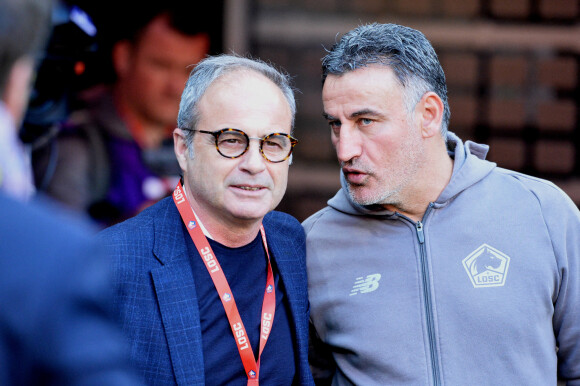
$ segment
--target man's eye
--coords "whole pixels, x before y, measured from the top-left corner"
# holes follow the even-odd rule
[[[267,140],[263,142],[263,148],[274,150],[282,149],[283,147],[283,143],[282,145],[281,141],[271,140]]]
[[[235,137],[227,136],[223,136],[223,139],[221,136],[218,141],[218,146],[226,146],[230,147],[235,146],[245,146],[246,141],[242,138],[234,136]]]
[[[362,118],[361,117],[360,122],[363,126],[370,125],[373,121],[370,119],[366,118]]]
[[[342,124],[338,121],[329,121],[328,123],[330,128],[334,130],[339,129],[341,125]]]

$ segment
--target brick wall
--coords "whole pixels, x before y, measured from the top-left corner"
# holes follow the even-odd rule
[[[324,206],[339,187],[339,171],[326,124],[321,115],[320,59],[324,54],[324,47],[330,47],[337,36],[361,24],[371,22],[395,22],[421,30],[436,48],[447,77],[452,115],[450,129],[466,139],[490,144],[491,148],[488,158],[502,166],[552,180],[566,191],[576,203],[580,204],[580,8],[578,0],[391,0],[247,0],[248,10],[247,22],[248,50],[252,54],[280,65],[294,76],[295,85],[301,92],[297,94],[298,110],[296,122],[296,135],[300,140],[291,169],[288,193],[279,208],[293,214],[301,220]]]

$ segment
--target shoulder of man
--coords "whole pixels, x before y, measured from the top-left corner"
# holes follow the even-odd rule
[[[98,234],[105,236],[116,233],[125,233],[130,237],[132,233],[142,229],[153,229],[153,223],[157,221],[161,222],[169,220],[170,212],[174,206],[172,201],[172,197],[168,196],[146,208],[136,215],[128,219],[104,229]],[[175,208],[175,212],[179,215],[179,214]]]
[[[300,222],[296,218],[291,215],[287,213],[276,211],[272,211],[266,215],[263,220],[263,224],[266,229],[271,228],[283,232],[292,232],[301,227]]]
[[[155,233],[164,231],[162,228],[172,229],[175,223],[181,224],[181,220],[179,214],[171,196],[165,198],[145,209],[133,217],[104,229],[98,233],[97,238],[106,244],[113,244],[132,240],[153,239]]]
[[[81,109],[71,113],[67,120],[59,125],[51,136],[34,147],[33,152],[33,166],[38,189],[46,192],[73,206],[87,207],[105,197],[110,185],[110,164],[107,146],[107,135],[104,131],[93,119],[88,109]],[[71,196],[63,186],[76,186],[81,186],[79,196]],[[75,204],[77,200],[82,200],[80,204]]]
[[[76,238],[91,239],[94,234],[97,230],[88,219],[83,217],[61,205],[49,197],[42,194],[37,195],[32,201],[25,203],[17,201],[0,194],[0,206],[3,219],[0,224],[10,226],[13,230],[26,223],[31,228],[41,227],[44,230],[38,236],[46,237],[52,234],[58,235],[62,232]]]
[[[552,182],[548,180],[532,176],[511,170],[498,167],[496,169],[499,174],[512,178],[515,183],[519,184],[522,189],[534,195],[541,206],[547,210],[554,211],[562,210],[567,211],[578,212],[578,208],[567,194],[562,189]]]
[[[302,225],[306,234],[313,230],[314,227],[325,223],[328,218],[323,218],[327,215],[342,213],[329,206],[326,206],[318,211],[311,215],[306,219],[302,223]]]

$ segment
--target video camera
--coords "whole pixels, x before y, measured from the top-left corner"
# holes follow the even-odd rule
[[[73,2],[62,0],[55,4],[52,15],[52,32],[49,40],[41,56],[38,60],[36,80],[32,90],[27,111],[20,132],[20,138],[25,143],[31,144],[32,148],[47,137],[53,137],[58,131],[55,127],[59,123],[63,122],[69,115],[71,98],[75,92],[86,86],[84,77],[87,64],[97,54],[97,30],[89,15]]]

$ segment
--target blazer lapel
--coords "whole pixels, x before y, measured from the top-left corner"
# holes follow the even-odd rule
[[[307,283],[306,278],[301,272],[305,272],[305,267],[298,267],[299,264],[303,264],[304,256],[300,256],[300,251],[304,251],[304,245],[301,246],[295,245],[285,237],[280,235],[278,230],[268,220],[263,223],[266,231],[269,249],[272,253],[272,258],[276,263],[279,273],[285,289],[291,315],[295,323],[296,329],[294,338],[297,344],[296,347],[297,353],[303,353],[307,352],[308,343],[303,337],[307,336],[307,325],[301,321],[306,319],[306,315],[301,315],[301,313],[306,313],[308,308],[307,301]],[[308,359],[302,358],[296,365],[301,365],[301,362]],[[300,368],[301,372],[305,369]]]
[[[167,340],[173,369],[178,385],[203,385],[205,381],[199,309],[193,274],[189,260],[184,233],[180,216],[172,200],[167,204],[167,209],[157,219],[155,225],[155,237],[154,254],[163,266],[153,270],[151,273]]]

